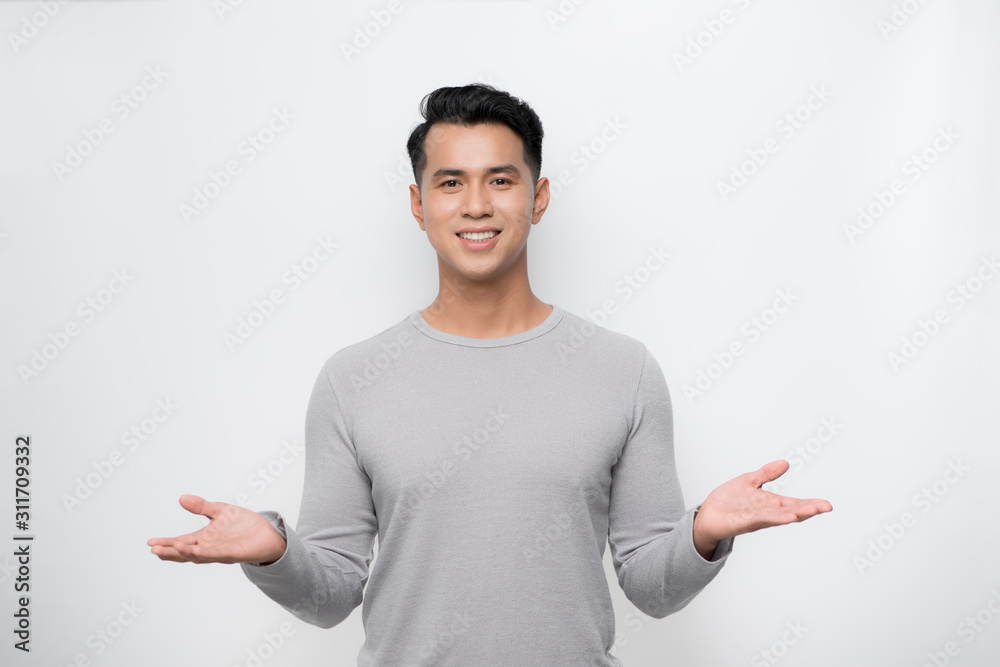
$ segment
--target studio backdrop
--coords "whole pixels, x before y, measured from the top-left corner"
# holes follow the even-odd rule
[[[998,404],[1000,119],[1000,5],[990,0],[610,2],[600,0],[287,2],[248,0],[73,2],[0,2],[0,351],[0,517],[0,663],[6,666],[353,666],[364,639],[360,608],[332,630],[307,625],[270,600],[233,565],[164,562],[152,554],[147,539],[193,532],[208,522],[178,505],[185,493],[298,518],[304,475],[304,418],[313,381],[326,358],[428,306],[438,292],[436,254],[410,212],[412,174],[405,145],[423,96],[438,87],[486,82],[529,102],[545,124],[542,172],[551,182],[552,202],[528,241],[531,287],[542,300],[645,343],[663,368],[671,392],[676,459],[687,508],[697,505],[720,483],[783,457],[791,470],[766,488],[787,496],[829,499],[835,510],[811,520],[738,536],[724,570],[687,608],[657,621],[626,600],[604,553],[618,625],[614,652],[626,666],[994,666],[1000,651]]]

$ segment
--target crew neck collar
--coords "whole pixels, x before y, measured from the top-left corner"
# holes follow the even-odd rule
[[[545,304],[553,307],[552,311],[545,320],[533,328],[520,333],[505,337],[489,339],[476,338],[461,336],[440,331],[431,326],[423,317],[420,310],[414,311],[408,318],[412,325],[421,332],[429,337],[442,342],[471,347],[498,347],[516,344],[535,338],[551,330],[561,320],[563,313],[562,309],[556,304]]]

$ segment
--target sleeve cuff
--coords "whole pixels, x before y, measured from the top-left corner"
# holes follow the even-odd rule
[[[685,529],[690,538],[686,541],[689,546],[689,549],[695,560],[701,564],[708,567],[715,566],[721,566],[732,552],[735,538],[731,537],[719,541],[713,554],[711,560],[706,560],[697,550],[694,545],[693,534],[693,529],[694,517],[701,508],[701,503],[688,512],[687,512],[683,520],[686,524]]]
[[[257,512],[270,523],[275,529],[286,541],[286,548],[282,555],[278,560],[266,565],[259,563],[241,563],[241,565],[263,570],[276,569],[280,569],[278,565],[284,565],[283,561],[286,561],[290,550],[289,546],[288,531],[281,513],[271,510],[262,510]]]

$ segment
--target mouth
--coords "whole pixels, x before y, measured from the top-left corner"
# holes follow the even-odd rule
[[[457,236],[467,248],[474,249],[485,249],[493,246],[502,232],[499,230],[490,230],[482,232],[464,232],[456,233]]]

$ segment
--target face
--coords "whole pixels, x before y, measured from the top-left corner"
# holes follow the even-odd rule
[[[442,279],[466,278],[471,281],[495,281],[527,277],[526,244],[531,225],[539,223],[549,201],[548,179],[542,177],[532,185],[530,171],[523,157],[523,143],[518,135],[503,124],[483,124],[469,127],[437,122],[430,129],[423,144],[426,158],[421,187],[410,185],[411,210],[438,255]],[[491,229],[499,232],[493,240],[479,244],[465,242],[457,233],[469,229]]]

